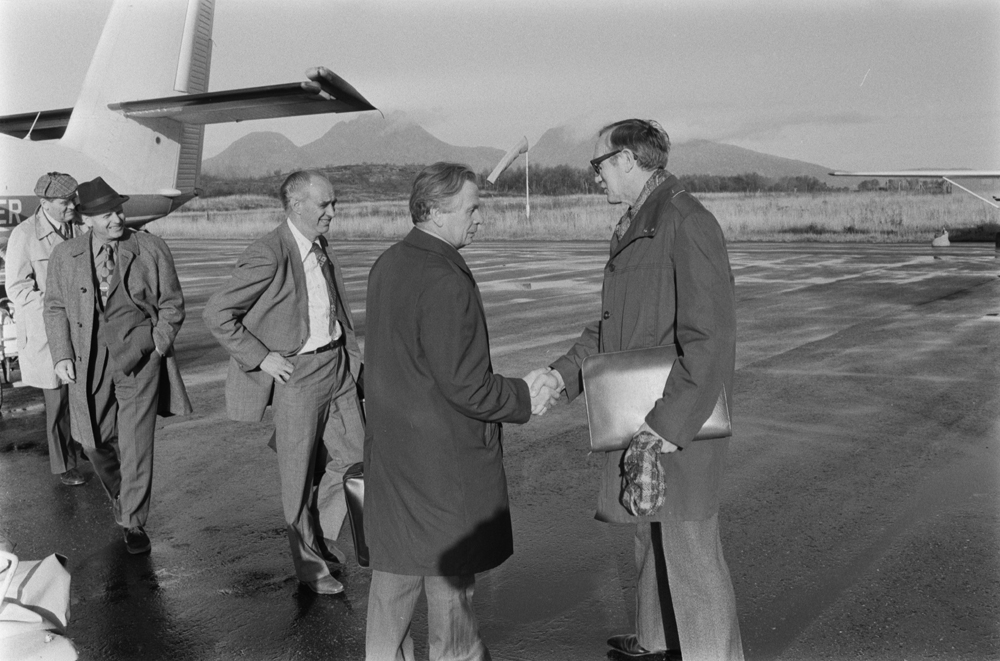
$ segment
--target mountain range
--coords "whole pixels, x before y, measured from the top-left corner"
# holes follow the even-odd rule
[[[492,147],[466,147],[451,145],[437,138],[402,113],[397,112],[384,117],[367,114],[336,124],[321,138],[300,147],[278,132],[255,132],[240,138],[219,154],[203,161],[202,172],[207,175],[229,179],[262,177],[301,168],[377,163],[401,165],[429,163],[442,160],[466,163],[478,172],[492,170],[506,150]],[[692,140],[672,145],[668,169],[675,174],[704,174],[730,176],[753,172],[772,179],[795,176],[812,176],[832,186],[843,186],[844,182],[829,176],[830,167],[769,155],[730,145],[704,140]],[[547,130],[529,150],[531,165],[586,167],[593,154],[593,136],[579,135],[567,126]],[[523,160],[514,163],[523,167]]]

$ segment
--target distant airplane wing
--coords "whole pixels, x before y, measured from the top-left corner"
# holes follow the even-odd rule
[[[109,104],[109,108],[123,113],[127,117],[137,120],[157,118],[167,118],[189,124],[207,124],[326,113],[358,112],[377,109],[341,77],[324,67],[317,67],[307,71],[308,82],[166,97]],[[29,136],[32,141],[60,139],[64,134],[73,109],[62,109],[25,113],[0,117],[0,132],[21,139]]]
[[[323,67],[318,67],[307,71],[307,82],[150,99],[111,104],[109,108],[122,112],[125,116],[136,120],[160,118],[168,118],[188,124],[210,124],[313,114],[354,112],[377,109],[340,76]]]
[[[941,179],[953,185],[996,208],[1000,207],[992,201],[954,181],[956,179],[989,179],[1000,178],[1000,171],[994,170],[902,170],[896,171],[848,172],[839,171],[829,172],[833,176],[892,178],[926,178]],[[993,196],[995,201],[1000,201],[1000,197]]]
[[[852,172],[836,171],[829,174],[835,176],[899,178],[1000,178],[1000,171],[992,170],[902,170],[896,171]]]

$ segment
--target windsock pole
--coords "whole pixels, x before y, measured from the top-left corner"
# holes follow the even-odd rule
[[[526,201],[526,219],[530,225],[530,206],[528,178],[528,160],[529,158],[528,151],[525,151],[525,179]]]

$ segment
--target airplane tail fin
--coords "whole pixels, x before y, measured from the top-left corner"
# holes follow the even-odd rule
[[[116,1],[113,5],[77,102],[67,125],[61,143],[83,153],[106,169],[105,180],[118,190],[161,190],[169,197],[193,193],[200,171],[204,125],[183,123],[169,118],[156,118],[134,121],[108,106],[127,100],[205,93],[208,89],[211,59],[214,0],[190,0],[186,3]],[[173,182],[173,190],[164,187],[167,182]]]

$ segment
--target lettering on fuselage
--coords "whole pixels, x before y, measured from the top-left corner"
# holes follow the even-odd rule
[[[22,201],[16,198],[8,199],[0,198],[0,227],[4,227],[7,229],[11,229],[23,220],[22,211]]]

